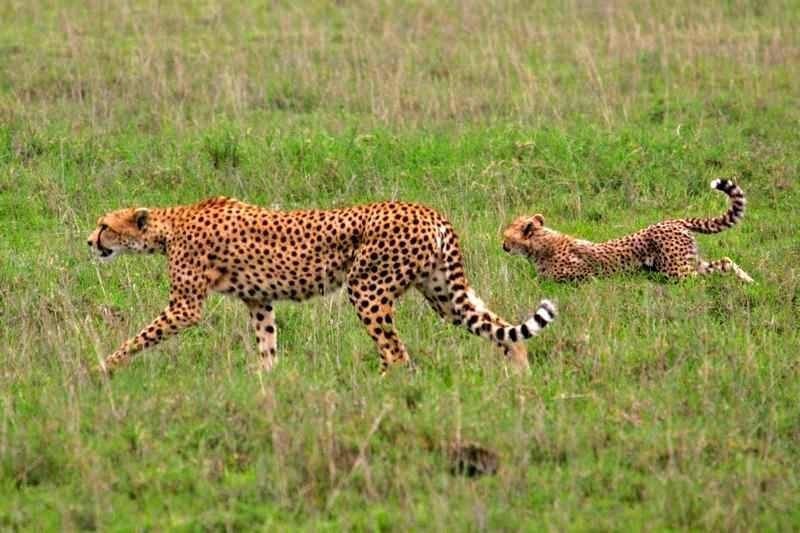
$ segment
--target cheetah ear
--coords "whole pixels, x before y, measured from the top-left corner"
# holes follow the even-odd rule
[[[529,238],[532,234],[535,228],[534,227],[534,223],[530,221],[529,221],[523,226],[522,233],[522,234],[524,238]]]
[[[536,214],[529,219],[523,227],[522,234],[523,232],[523,237],[528,238],[531,236],[536,228],[543,226],[544,222],[544,217],[540,214]]]
[[[134,221],[137,227],[140,231],[144,230],[147,225],[149,217],[149,210],[146,208],[137,208],[134,213]]]

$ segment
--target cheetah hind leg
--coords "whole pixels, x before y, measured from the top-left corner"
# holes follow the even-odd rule
[[[728,257],[723,257],[722,259],[708,262],[703,260],[698,260],[697,270],[698,274],[723,273],[732,273],[741,280],[747,283],[752,283],[754,280],[740,267]]]
[[[405,364],[410,366],[410,359],[406,348],[399,336],[394,325],[394,309],[393,300],[382,303],[383,299],[369,290],[369,281],[356,278],[349,281],[347,288],[349,298],[356,310],[358,317],[377,346],[381,360],[380,374],[384,377],[389,367],[398,364]]]
[[[275,319],[273,307],[270,303],[252,302],[247,302],[250,314],[251,324],[255,333],[261,358],[260,362],[259,369],[268,372],[272,370],[277,363],[277,335]]]
[[[447,278],[447,273],[443,271],[434,271],[430,278],[416,287],[424,296],[433,309],[446,321],[454,325],[466,327],[471,333],[488,339],[500,349],[517,371],[524,372],[529,368],[527,349],[522,340],[500,339],[495,335],[488,333],[492,329],[512,327],[511,325],[487,309],[484,303],[475,296],[471,289],[467,290],[465,281],[463,295],[458,305],[459,296],[453,292]],[[495,328],[485,327],[476,330],[469,322],[469,316],[463,311],[471,311],[482,315],[485,324],[491,324]]]

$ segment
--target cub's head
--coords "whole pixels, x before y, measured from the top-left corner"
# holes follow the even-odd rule
[[[126,208],[106,214],[100,218],[94,231],[89,235],[87,243],[101,260],[109,261],[121,253],[130,252],[153,252],[158,248],[147,232],[149,221],[149,210],[145,208]]]
[[[544,226],[544,217],[540,214],[536,214],[532,216],[523,216],[519,217],[503,231],[503,249],[507,252],[513,255],[522,255],[530,257],[538,257],[547,245],[547,237],[555,233]]]

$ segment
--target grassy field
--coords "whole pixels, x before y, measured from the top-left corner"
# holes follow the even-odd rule
[[[796,2],[564,2],[465,1],[239,2],[36,1],[0,4],[0,494],[0,529],[56,529],[575,530],[639,529],[788,530],[800,528],[800,237],[800,134],[800,5]],[[253,372],[258,356],[243,304],[213,296],[200,326],[143,354],[110,382],[92,381],[87,371],[157,313],[168,300],[165,258],[126,256],[107,266],[92,262],[84,242],[99,214],[122,206],[186,204],[217,193],[279,208],[330,207],[389,198],[424,202],[446,213],[461,236],[471,283],[494,310],[510,320],[520,319],[544,296],[557,300],[561,313],[553,327],[529,343],[531,374],[514,377],[491,345],[439,320],[418,295],[409,293],[399,308],[398,327],[420,371],[395,370],[380,380],[376,351],[343,295],[277,307],[281,363],[271,375]],[[500,249],[500,231],[515,215],[542,211],[554,227],[595,241],[614,237],[664,218],[720,214],[728,203],[707,184],[717,177],[735,177],[748,195],[748,213],[740,227],[699,241],[709,259],[729,255],[757,280],[750,287],[721,276],[675,284],[639,275],[564,286],[538,280],[532,266]],[[452,474],[449,450],[473,442],[497,454],[497,475],[469,478]]]

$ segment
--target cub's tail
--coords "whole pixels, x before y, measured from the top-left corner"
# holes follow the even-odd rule
[[[683,219],[684,226],[692,231],[705,234],[711,234],[720,232],[733,226],[740,221],[744,215],[746,200],[743,190],[731,180],[723,179],[718,179],[711,182],[711,188],[724,192],[730,198],[731,204],[728,210],[722,215],[712,218],[691,218]]]

